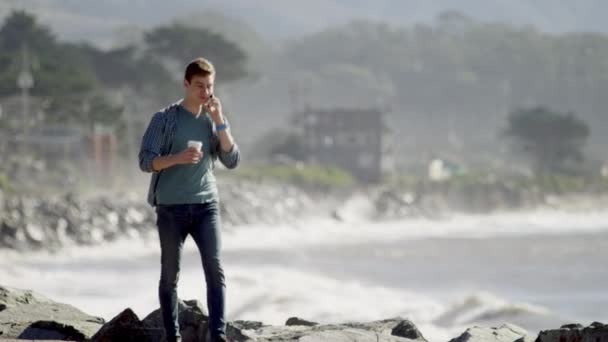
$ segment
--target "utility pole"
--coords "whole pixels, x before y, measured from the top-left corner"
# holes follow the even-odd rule
[[[22,145],[23,151],[27,151],[27,145],[29,142],[29,126],[30,122],[29,95],[29,91],[34,85],[34,80],[30,68],[29,54],[25,45],[22,46],[22,67],[17,79],[17,85],[21,90],[22,114],[22,120],[23,140]]]
[[[129,178],[127,179],[134,179],[136,175],[133,161],[137,159],[136,152],[136,145],[134,133],[133,118],[134,113],[138,110],[136,101],[134,102],[133,90],[126,85],[122,87],[123,103],[124,107],[123,112],[123,119],[125,122],[127,134],[126,142],[127,146],[128,165],[127,169],[128,169],[127,174]]]

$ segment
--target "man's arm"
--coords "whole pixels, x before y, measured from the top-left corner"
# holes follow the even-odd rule
[[[212,97],[207,103],[205,107],[215,125],[216,125],[217,137],[219,141],[216,152],[223,165],[230,169],[234,169],[238,166],[240,159],[240,152],[230,132],[229,128],[228,120],[224,117],[220,100],[216,97]],[[218,127],[222,127],[223,125],[227,126],[222,129],[217,129]]]
[[[163,123],[162,112],[157,112],[152,118],[142,138],[139,154],[139,166],[142,171],[147,172],[154,172],[153,161],[156,157],[160,155],[163,133]]]
[[[201,159],[202,153],[193,147],[188,148],[174,155],[169,155],[161,156],[161,148],[163,133],[163,124],[162,112],[158,112],[153,117],[142,139],[139,155],[139,165],[141,170],[145,172],[158,172],[163,169],[179,164],[196,163]]]
[[[155,157],[152,162],[152,167],[155,172],[157,172],[163,169],[171,167],[178,164],[182,164],[195,163],[199,162],[201,157],[202,157],[202,153],[194,147],[189,147],[184,150],[174,155],[170,155],[160,156]]]
[[[227,127],[226,129],[218,130],[217,134],[219,142],[217,148],[217,154],[221,162],[225,167],[229,169],[233,169],[237,167],[240,161],[240,151],[231,134],[229,129]],[[222,118],[223,124],[228,125],[228,121],[224,118]]]
[[[219,131],[218,132],[218,136],[220,144],[220,148],[221,148],[220,152],[228,152],[232,149],[235,144],[234,140],[229,130],[230,129],[224,129]],[[227,125],[227,120],[223,117],[223,123]]]
[[[175,159],[173,155],[168,155],[164,156],[158,156],[153,159],[152,164],[153,171],[157,172],[170,167],[176,164]]]

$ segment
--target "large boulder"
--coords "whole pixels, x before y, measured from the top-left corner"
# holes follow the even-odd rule
[[[25,290],[1,286],[0,287],[0,311],[1,311],[7,308],[14,307],[21,305],[36,304],[44,304],[50,303],[54,302],[45,297],[30,290]]]
[[[180,328],[180,334],[182,338],[182,342],[204,342],[207,333],[208,321],[208,317],[202,304],[197,300],[178,300],[178,316]],[[249,341],[251,338],[244,334],[242,330],[259,328],[262,324],[259,322],[238,321],[233,323],[227,323],[226,332],[227,336],[233,341]],[[148,315],[142,322],[148,328],[163,330],[163,324],[159,308]]]
[[[285,325],[290,326],[314,326],[319,324],[319,323],[308,321],[304,319],[297,317],[291,317],[286,321]]]
[[[29,290],[21,290],[8,287],[0,286],[0,337],[5,338],[44,339],[73,339],[80,340],[91,337],[104,323],[104,319],[89,315],[70,305],[55,302],[41,295]]]
[[[427,342],[424,338],[410,321],[399,318],[363,323],[348,323],[336,325],[320,325],[301,319],[290,319],[290,325],[284,326],[268,326],[260,322],[248,321],[236,321],[227,323],[226,331],[229,339],[234,342],[251,341],[272,341],[276,342],[285,341],[319,342],[348,341],[373,342],[383,341],[385,342],[410,341]],[[183,342],[203,342],[207,329],[208,317],[204,314],[200,304],[197,300],[179,302],[181,336]],[[155,310],[142,321],[147,327],[163,328],[159,310]]]
[[[64,340],[81,341],[87,338],[84,334],[73,327],[69,325],[58,323],[54,321],[37,321],[30,325],[19,335],[19,339],[46,340],[51,339]]]
[[[565,341],[588,342],[608,342],[608,325],[597,322],[593,322],[589,327],[584,327],[579,324],[572,324],[564,325],[559,329],[541,331],[535,342],[560,342]]]
[[[178,313],[180,329],[180,333],[182,337],[182,342],[189,342],[204,341],[204,337],[207,329],[208,317],[201,303],[197,300],[178,300]],[[147,327],[163,329],[163,324],[160,309],[157,309],[144,318],[143,322]]]
[[[403,320],[391,329],[391,335],[407,338],[408,339],[424,341],[425,340],[421,333],[411,321],[407,320]]]
[[[264,326],[254,331],[251,335],[259,342],[268,341],[290,341],[313,342],[336,342],[340,341],[379,342],[415,341],[426,342],[424,338],[416,328],[410,321],[399,318],[363,323],[352,323],[308,326],[301,325],[285,326],[281,327],[273,326]]]
[[[189,300],[178,300],[178,311],[180,334],[182,337],[182,342],[206,342],[205,337],[207,333],[207,329],[209,318],[202,304],[197,299]],[[252,339],[243,333],[243,330],[250,330],[258,328],[263,324],[259,322],[237,321],[235,322],[230,322],[226,324],[226,335],[233,341],[248,341]],[[157,309],[144,318],[142,322],[148,328],[164,330],[161,316],[160,309]]]
[[[528,335],[527,331],[517,326],[510,324],[505,324],[498,328],[492,327],[473,327],[468,329],[460,336],[449,341],[451,342],[525,342],[531,342],[534,340]]]
[[[131,309],[126,309],[101,328],[92,338],[93,342],[131,341],[136,342],[147,342],[160,341],[162,336],[162,329],[150,327],[145,325]]]

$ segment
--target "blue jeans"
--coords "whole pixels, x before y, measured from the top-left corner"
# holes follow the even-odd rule
[[[190,233],[198,248],[202,262],[206,282],[207,294],[207,304],[209,316],[209,333],[212,338],[225,334],[225,279],[220,258],[221,241],[220,230],[219,204],[215,202],[200,204],[158,205],[156,208],[158,229],[161,248],[161,275],[159,285],[159,297],[162,317],[168,342],[179,335],[177,291],[182,248],[186,238]]]

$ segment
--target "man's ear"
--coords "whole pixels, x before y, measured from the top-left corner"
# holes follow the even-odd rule
[[[188,87],[189,85],[189,83],[187,79],[184,79],[183,82],[184,87]]]

